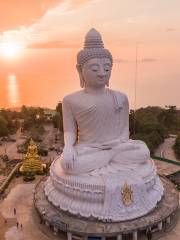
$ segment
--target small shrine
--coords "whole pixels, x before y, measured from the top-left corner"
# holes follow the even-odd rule
[[[46,164],[43,164],[41,159],[38,153],[37,144],[36,146],[35,142],[31,139],[29,144],[27,152],[24,158],[23,159],[23,163],[21,167],[20,168],[20,172],[24,174],[29,173],[39,173],[39,174],[43,173],[45,168],[46,168]]]

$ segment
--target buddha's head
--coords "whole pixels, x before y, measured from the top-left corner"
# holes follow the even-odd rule
[[[77,68],[80,78],[80,84],[82,88],[87,86],[90,87],[95,88],[102,87],[106,85],[108,86],[109,84],[109,80],[111,73],[112,65],[113,61],[111,53],[106,49],[104,47],[101,36],[95,29],[91,29],[87,34],[85,38],[85,40],[84,49],[79,52],[77,56]]]

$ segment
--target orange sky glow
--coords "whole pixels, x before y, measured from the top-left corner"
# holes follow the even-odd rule
[[[113,69],[110,84],[111,88],[124,92],[128,95],[130,103],[130,107],[134,109],[134,96],[135,88],[134,84],[136,45],[138,45],[138,68],[137,83],[136,87],[137,91],[137,107],[148,106],[156,106],[175,105],[180,108],[180,49],[179,45],[180,39],[180,13],[179,15],[180,4],[180,0],[153,0],[149,1],[143,0],[42,0],[29,0],[25,1],[21,0],[5,1],[0,1],[0,12],[2,21],[0,23],[0,108],[5,107],[15,107],[23,105],[48,107],[55,108],[58,102],[67,94],[80,89],[78,75],[75,68],[77,52],[83,47],[84,37],[88,30],[93,27],[100,31],[104,41],[105,47],[109,49],[113,55],[114,61]]]

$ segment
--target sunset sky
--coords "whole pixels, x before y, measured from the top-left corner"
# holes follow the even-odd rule
[[[134,83],[136,48],[138,44],[138,64],[137,87],[137,107],[152,105],[160,106],[171,105],[175,105],[180,106],[180,0],[174,0],[87,0],[7,0],[5,1],[0,1],[0,14],[1,18],[0,27],[0,108],[5,107],[20,106],[23,104],[30,106],[38,106],[55,108],[56,104],[67,94],[80,89],[78,75],[75,69],[77,52],[83,47],[84,37],[88,30],[93,27],[97,29],[102,35],[105,47],[110,50],[114,58],[114,62],[110,85],[111,88],[125,92],[129,98],[131,108],[134,108],[134,94],[135,88]]]

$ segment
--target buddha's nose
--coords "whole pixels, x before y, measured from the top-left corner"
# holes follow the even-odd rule
[[[98,77],[104,78],[102,77],[106,76],[106,71],[105,73],[104,69],[100,69],[98,73]]]

